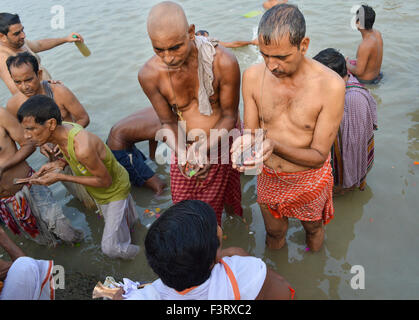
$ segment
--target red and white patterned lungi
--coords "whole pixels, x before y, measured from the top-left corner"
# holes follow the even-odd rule
[[[172,201],[175,203],[185,200],[200,200],[209,204],[214,210],[216,214],[218,223],[221,227],[221,222],[222,212],[225,204],[232,207],[236,215],[242,216],[243,211],[241,204],[241,192],[240,173],[236,170],[232,168],[231,159],[229,164],[212,164],[207,177],[199,186],[196,186],[196,177],[188,178],[184,177],[179,170],[176,156],[175,160],[170,169]]]
[[[333,198],[333,176],[329,156],[322,168],[292,173],[287,173],[283,172],[279,173],[265,166],[262,172],[258,177],[257,181],[258,203],[267,205],[272,215],[276,218],[288,217],[295,218],[304,221],[315,221],[322,220],[325,225],[334,217]]]

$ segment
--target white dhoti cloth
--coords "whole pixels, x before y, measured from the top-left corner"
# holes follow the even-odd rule
[[[167,286],[159,279],[141,289],[136,289],[136,284],[128,279],[124,279],[124,283],[123,287],[125,293],[122,297],[126,300],[232,300],[237,299],[234,290],[234,285],[227,271],[227,267],[222,263],[217,263],[212,269],[210,277],[202,284],[185,293],[181,293]],[[261,259],[254,257],[231,256],[233,257],[223,257],[223,261],[231,271],[234,276],[241,300],[254,300],[258,295],[265,281],[267,272],[266,265]]]
[[[36,260],[29,257],[21,257],[14,261],[14,262],[9,270],[6,278],[4,282],[4,286],[0,294],[0,300],[55,300],[55,292],[53,286],[52,276],[53,268],[53,261],[40,260]]]
[[[130,228],[131,229],[139,217],[136,212],[135,205],[131,195],[129,195],[126,199],[112,202],[105,205],[99,205],[101,211],[104,217],[105,223],[101,244],[101,247],[104,254],[112,258],[133,259],[139,251],[139,246],[131,244]]]

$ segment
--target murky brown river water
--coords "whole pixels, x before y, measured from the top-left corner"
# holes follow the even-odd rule
[[[415,0],[372,0],[367,3],[374,8],[377,14],[375,25],[383,34],[384,42],[383,81],[371,90],[378,103],[378,119],[379,129],[376,133],[376,150],[374,166],[367,179],[368,186],[364,192],[356,191],[335,199],[335,218],[326,228],[326,237],[323,249],[318,253],[305,252],[304,231],[297,220],[291,220],[286,245],[280,252],[265,249],[265,232],[262,218],[256,200],[256,178],[243,176],[242,185],[244,214],[250,229],[238,219],[224,218],[225,246],[240,246],[261,259],[291,282],[301,299],[419,299],[419,252],[418,245],[419,219],[419,166],[412,163],[419,160],[419,83],[417,70],[419,63],[419,3]],[[88,110],[92,121],[88,129],[105,140],[112,125],[132,112],[150,105],[136,80],[138,70],[153,53],[146,31],[146,19],[149,9],[159,1],[139,0],[114,1],[108,0],[39,1],[15,0],[1,3],[0,11],[19,13],[29,39],[64,36],[73,31],[81,33],[92,52],[90,57],[84,59],[73,44],[67,44],[40,54],[44,65],[55,79],[61,80],[73,91]],[[101,253],[100,244],[104,222],[94,213],[81,208],[78,201],[67,195],[61,184],[52,186],[55,197],[62,203],[66,216],[87,234],[86,240],[76,247],[63,246],[56,248],[42,247],[21,237],[12,237],[28,255],[41,259],[53,259],[67,271],[94,274],[102,281],[107,274],[119,279],[126,277],[140,281],[153,280],[157,278],[148,266],[143,251],[132,261],[111,260]],[[290,0],[290,3],[297,3],[305,16],[307,24],[307,34],[311,39],[309,57],[328,47],[338,48],[346,56],[354,58],[361,37],[359,32],[351,30],[351,7],[360,2],[343,0],[303,1]],[[225,1],[221,0],[206,1],[182,0],[190,24],[194,23],[198,29],[207,29],[213,36],[225,41],[250,39],[254,37],[260,17],[245,18],[241,15],[255,9],[260,11],[262,1],[240,0]],[[143,217],[144,209],[167,208],[172,203],[169,189],[161,196],[156,198],[150,190],[134,188],[132,192],[141,221],[134,234],[134,240],[142,246],[147,227],[155,218]],[[234,50],[242,70],[262,59],[254,46]],[[350,285],[351,269],[355,265],[362,265],[365,271],[365,290],[353,290]],[[51,6],[61,4],[65,10],[65,30],[51,29]],[[152,168],[169,183],[169,167],[151,163]],[[1,81],[0,86],[0,105],[5,106],[10,94]],[[34,168],[38,169],[45,159],[38,154],[34,154],[29,161]],[[139,143],[139,147],[148,155],[147,143]]]

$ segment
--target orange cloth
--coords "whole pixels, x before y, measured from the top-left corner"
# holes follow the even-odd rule
[[[264,167],[262,172],[257,178],[258,203],[267,205],[272,215],[276,218],[288,217],[295,218],[304,221],[315,221],[322,220],[325,225],[334,217],[333,198],[333,176],[329,156],[322,168],[292,173],[278,173],[268,167]]]

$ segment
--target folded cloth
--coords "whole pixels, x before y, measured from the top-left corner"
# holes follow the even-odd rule
[[[265,166],[257,179],[257,189],[258,197],[257,202],[261,204],[266,204],[272,215],[276,218],[289,217],[298,219],[304,221],[315,221],[322,220],[325,225],[334,217],[333,198],[333,178],[329,155],[322,168],[303,171],[293,173],[277,172],[270,168]]]
[[[198,96],[199,110],[201,114],[209,116],[213,113],[211,105],[208,98],[214,94],[213,85],[214,76],[213,73],[213,62],[216,51],[213,44],[205,37],[201,36],[195,36],[195,42],[198,52],[198,73],[199,85]]]
[[[40,260],[36,260],[29,257],[21,257],[14,261],[8,272],[4,282],[4,286],[0,294],[0,300],[55,300],[55,293],[52,279],[53,265],[53,261]]]

